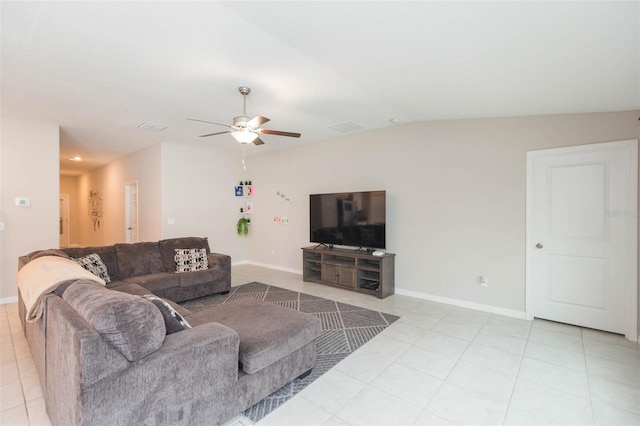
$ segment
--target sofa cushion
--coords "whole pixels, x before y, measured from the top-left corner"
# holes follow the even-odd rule
[[[209,244],[207,238],[193,237],[185,237],[183,238],[177,238],[161,240],[158,243],[163,266],[165,272],[176,272],[175,257],[175,249],[184,249],[188,248],[199,249],[205,248],[207,254],[210,253]]]
[[[137,296],[111,290],[87,281],[79,280],[67,288],[62,297],[74,310],[90,324],[103,339],[130,361],[137,361],[154,352],[162,346],[166,333],[164,320],[159,310],[149,301]]]
[[[236,331],[240,338],[240,352],[239,357],[243,371],[249,374],[253,374],[301,348],[311,342],[321,334],[321,325],[320,320],[312,315],[249,298],[230,302],[207,309],[186,318],[194,326],[209,322],[218,322]]]
[[[156,291],[168,289],[180,286],[180,280],[178,274],[174,273],[169,273],[162,272],[146,275],[136,276],[122,280],[127,283],[135,283],[147,289],[152,293]]]
[[[208,262],[206,249],[202,248],[203,249],[174,249],[175,254],[174,258],[175,262],[175,272],[181,273],[186,272],[199,271],[208,269]]]
[[[183,272],[175,275],[179,276],[180,287],[188,287],[203,284],[216,282],[223,275],[223,271],[210,269],[197,271],[189,272]]]
[[[109,245],[111,246],[94,247],[66,248],[61,250],[72,258],[78,258],[86,256],[93,253],[98,254],[105,265],[107,269],[110,279],[114,281],[119,279],[118,269],[116,260],[115,245]]]
[[[146,294],[141,296],[142,297],[150,301],[158,308],[162,315],[165,323],[166,333],[167,335],[187,329],[192,328],[188,321],[167,302],[167,301],[152,294]]]
[[[157,242],[140,242],[142,243],[124,244],[116,244],[115,247],[117,263],[121,279],[164,272],[158,244]]]
[[[93,253],[86,256],[74,259],[78,264],[95,275],[103,279],[107,283],[111,282],[106,266],[102,261],[99,255],[95,253]]]

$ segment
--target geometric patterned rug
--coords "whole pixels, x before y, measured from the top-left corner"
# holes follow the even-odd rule
[[[387,314],[311,295],[256,282],[252,282],[231,288],[230,294],[210,296],[181,303],[181,305],[193,312],[197,312],[210,306],[248,297],[309,313],[319,318],[322,323],[322,335],[316,340],[317,362],[310,375],[302,379],[296,379],[257,403],[245,411],[244,415],[255,423],[288,400],[399,318],[398,316]]]

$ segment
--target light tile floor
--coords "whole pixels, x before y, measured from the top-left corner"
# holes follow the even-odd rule
[[[257,425],[391,425],[506,424],[640,425],[640,346],[617,335],[541,320],[530,322],[397,295],[380,300],[370,296],[301,281],[300,275],[247,265],[233,267],[233,285],[258,281],[401,316],[399,320],[263,420]],[[42,395],[31,356],[22,332],[16,304],[0,306],[0,425],[48,425]],[[235,418],[232,425],[248,425],[248,419]]]

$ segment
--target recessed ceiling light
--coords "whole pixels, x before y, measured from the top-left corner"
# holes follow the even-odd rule
[[[390,121],[393,124],[398,124],[402,121],[398,118],[391,118]]]
[[[83,159],[79,156],[75,156],[68,159],[72,161],[81,162]]]

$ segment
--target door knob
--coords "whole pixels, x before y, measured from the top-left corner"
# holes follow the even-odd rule
[[[543,248],[543,244],[539,243],[537,243],[536,246],[537,249],[541,249]]]

